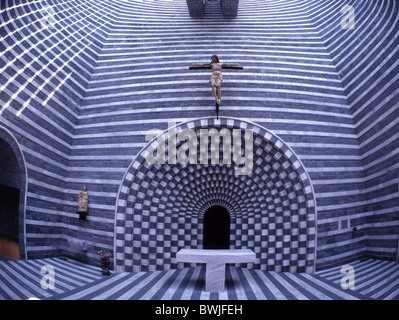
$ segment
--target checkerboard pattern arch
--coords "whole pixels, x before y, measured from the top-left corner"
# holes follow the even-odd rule
[[[125,175],[118,194],[116,208],[114,262],[117,271],[145,271],[166,270],[184,267],[181,263],[176,263],[176,253],[183,248],[202,248],[203,224],[203,216],[207,208],[213,205],[223,205],[231,214],[231,223],[230,248],[250,248],[257,254],[256,262],[246,265],[247,267],[270,271],[313,272],[316,252],[316,227],[317,211],[314,191],[308,173],[300,160],[289,146],[274,133],[254,123],[233,118],[202,118],[179,124],[172,129],[177,133],[186,129],[194,130],[198,135],[201,129],[231,130],[238,129],[251,131],[253,138],[249,141],[242,141],[242,146],[249,142],[253,143],[253,171],[247,175],[234,175],[234,166],[221,163],[217,164],[151,164],[145,158],[159,142],[164,144],[167,150],[170,135],[163,133],[161,139],[154,138],[133,160]],[[242,134],[241,139],[246,140],[246,136]]]

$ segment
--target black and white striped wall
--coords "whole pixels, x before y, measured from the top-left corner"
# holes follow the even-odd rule
[[[387,259],[398,259],[398,230],[399,198],[398,194],[399,160],[398,154],[399,138],[399,97],[398,83],[399,59],[398,45],[399,7],[396,1],[356,1],[334,2],[326,1],[318,2],[314,1],[314,6],[309,12],[328,51],[336,68],[349,104],[358,141],[361,160],[362,186],[359,191],[365,197],[360,201],[341,207],[359,232],[363,230],[365,242],[365,253],[368,257]],[[335,23],[344,15],[349,14],[352,9],[354,14],[353,29],[344,29]],[[344,6],[351,6],[345,10]]]
[[[148,143],[145,138],[150,129],[166,130],[169,123],[184,123],[214,116],[214,100],[209,87],[209,71],[188,69],[193,62],[210,62],[211,55],[217,54],[222,62],[238,62],[244,70],[225,70],[220,115],[226,119],[237,118],[270,131],[292,150],[301,162],[311,181],[317,204],[315,268],[323,268],[366,256],[393,260],[397,258],[399,233],[398,152],[398,37],[398,4],[393,0],[341,1],[313,0],[281,1],[240,0],[237,18],[223,19],[219,3],[207,2],[204,18],[190,18],[185,0],[67,1],[58,0],[36,1],[6,0],[1,6],[0,125],[17,142],[26,165],[26,200],[20,214],[24,219],[24,232],[20,233],[19,242],[26,242],[25,250],[28,258],[64,255],[97,264],[97,252],[102,249],[113,252],[122,245],[116,216],[121,187],[135,158]],[[89,209],[87,220],[79,220],[76,211],[78,194],[85,184],[89,189]],[[355,19],[354,29],[344,28],[342,7],[352,5]]]

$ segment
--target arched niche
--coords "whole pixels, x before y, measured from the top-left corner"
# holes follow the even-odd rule
[[[251,248],[256,254],[256,262],[247,266],[264,270],[300,272],[313,272],[316,253],[316,204],[314,192],[308,173],[300,160],[289,146],[275,134],[265,128],[251,122],[232,118],[202,118],[179,124],[167,130],[150,141],[133,160],[124,177],[118,193],[116,206],[114,262],[117,271],[141,271],[164,270],[182,267],[176,263],[175,255],[181,248],[202,248],[204,214],[210,207],[218,205],[227,209],[230,214],[230,248]],[[216,161],[212,162],[212,150],[217,150],[218,146],[201,146],[189,153],[190,141],[199,141],[204,130],[230,133],[230,148],[240,145],[236,160],[247,152],[246,159],[251,162],[250,170],[244,174],[237,169],[239,161],[228,163],[221,151]],[[192,156],[197,157],[197,163],[184,163],[171,161],[182,149],[187,157]],[[201,151],[209,150],[207,161],[200,162]],[[158,157],[168,160],[161,163],[153,160]],[[252,152],[247,151],[245,146],[252,146]]]

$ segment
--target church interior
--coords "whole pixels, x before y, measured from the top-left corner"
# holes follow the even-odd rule
[[[1,0],[0,48],[0,300],[50,299],[169,300],[317,300],[358,299],[399,300],[399,3],[395,0],[141,0]],[[225,262],[225,289],[206,291],[211,267],[204,263],[180,261],[177,257],[181,249],[222,250],[218,259],[234,250],[251,250],[254,260]],[[220,70],[210,66],[214,55],[220,60]],[[215,87],[221,90],[220,102],[212,94]],[[202,69],[190,67],[195,64],[210,64]]]

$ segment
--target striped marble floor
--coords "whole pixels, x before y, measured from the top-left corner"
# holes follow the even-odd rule
[[[399,263],[390,261],[386,261],[369,259],[361,259],[348,264],[353,267],[355,272],[355,277],[354,290],[373,299],[384,300],[399,300]],[[327,280],[339,285],[343,276],[341,273],[341,266],[339,267],[333,268],[315,273]]]
[[[311,275],[307,274],[280,273],[246,269],[228,266],[226,272],[226,291],[219,293],[204,292],[204,282],[205,268],[202,264],[196,267],[165,271],[130,273],[114,273],[110,276],[102,276],[100,268],[87,265],[71,260],[64,260],[56,258],[24,261],[0,261],[0,300],[22,300],[31,298],[63,300],[218,300],[312,300],[399,299],[399,264],[395,262],[381,261],[368,259],[355,261],[349,265],[355,267],[355,290],[343,290],[340,285],[342,275],[339,267],[321,271]],[[40,270],[45,264],[54,267],[55,273],[55,289],[43,289],[40,283],[44,275]]]
[[[0,259],[0,300],[23,300],[31,298],[46,299],[67,292],[77,288],[81,288],[86,285],[102,279],[100,268],[88,265],[72,260],[65,260],[56,258],[50,259],[24,260],[14,260]],[[44,276],[48,275],[46,269],[41,270],[45,266],[50,266],[54,268],[55,274],[55,278],[54,289],[43,289],[41,283]]]

